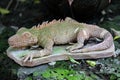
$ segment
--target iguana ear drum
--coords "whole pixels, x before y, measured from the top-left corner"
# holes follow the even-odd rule
[[[33,40],[36,44],[38,42],[38,38],[36,37],[35,36]]]
[[[36,44],[38,41],[37,37],[31,37],[29,42],[32,44]]]

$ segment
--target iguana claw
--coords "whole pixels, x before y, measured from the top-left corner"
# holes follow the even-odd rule
[[[83,47],[83,44],[79,44],[77,43],[71,46],[69,46],[65,49],[68,50],[70,52],[74,52],[74,50],[77,50]]]
[[[33,58],[39,58],[50,54],[45,50],[41,50],[39,51],[35,51],[28,54],[24,56],[22,60],[24,63],[27,62],[32,62],[33,60]]]
[[[35,53],[32,53],[25,55],[22,60],[24,63],[28,61],[31,62],[32,62],[33,58],[33,54]]]

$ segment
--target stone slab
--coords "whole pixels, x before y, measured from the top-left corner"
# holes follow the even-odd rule
[[[10,47],[7,49],[7,53],[8,57],[9,57],[15,61],[17,63],[22,66],[26,66],[31,67],[36,66],[42,64],[48,63],[56,61],[65,60],[69,60],[70,56],[71,57],[77,60],[82,59],[92,59],[103,58],[108,57],[115,56],[115,49],[113,44],[110,48],[109,48],[105,50],[100,51],[96,51],[84,53],[70,53],[64,49],[69,45],[63,45],[59,46],[54,46],[53,51],[53,53],[51,55],[42,57],[40,58],[34,58],[32,62],[28,62],[24,63],[21,61],[24,54],[25,55],[31,53],[33,50],[34,52],[38,50],[37,49],[35,50],[25,49],[27,50],[17,50]],[[94,43],[89,43],[91,44],[88,44],[84,47],[88,47],[94,45]]]

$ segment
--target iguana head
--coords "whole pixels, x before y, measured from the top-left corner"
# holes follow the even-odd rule
[[[14,35],[8,39],[8,41],[9,45],[15,48],[24,48],[28,46],[30,46],[36,44],[38,40],[37,37],[32,34],[29,29],[24,28],[20,28],[15,35]]]

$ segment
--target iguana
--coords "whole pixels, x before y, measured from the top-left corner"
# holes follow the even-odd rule
[[[50,55],[52,52],[53,46],[59,44],[65,44],[77,41],[76,43],[71,46],[70,46],[67,48],[69,52],[73,53],[77,53],[79,52],[83,53],[84,52],[97,51],[104,50],[112,46],[113,44],[113,39],[112,35],[108,31],[103,28],[98,27],[97,25],[93,25],[82,23],[80,23],[68,17],[64,20],[54,20],[48,23],[46,22],[41,25],[33,26],[33,27],[29,29],[25,28],[20,28],[17,32],[16,34],[9,38],[8,42],[11,47],[16,48],[22,48],[30,46],[37,44],[42,47],[44,48],[37,53],[32,53],[25,56],[24,57],[23,61],[25,62],[30,60],[31,62],[33,57],[40,57]],[[102,39],[104,40],[100,43],[90,47],[86,48],[82,48],[84,45],[85,40],[87,40],[91,37],[97,37]]]

